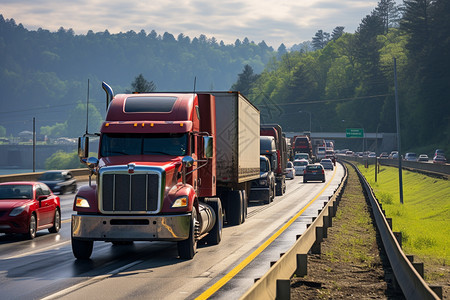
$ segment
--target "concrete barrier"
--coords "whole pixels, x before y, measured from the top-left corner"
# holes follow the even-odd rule
[[[45,172],[32,172],[30,173],[15,174],[5,175],[0,175],[0,184],[1,182],[22,181],[35,181]],[[87,168],[84,168],[80,169],[72,169],[70,170],[74,176],[78,181],[81,181],[88,180],[89,176],[89,169]]]

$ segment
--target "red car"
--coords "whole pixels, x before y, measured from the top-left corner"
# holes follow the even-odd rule
[[[60,198],[52,193],[48,186],[43,183],[37,182],[8,182],[4,183],[0,183],[0,233],[17,233],[24,234],[29,239],[34,239],[38,230],[48,229],[50,233],[55,233],[59,232],[61,225]]]

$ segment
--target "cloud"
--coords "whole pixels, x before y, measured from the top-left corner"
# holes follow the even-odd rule
[[[377,1],[355,0],[342,0],[338,1],[318,0],[301,1],[283,0],[248,0],[244,1],[230,0],[215,1],[211,0],[154,0],[150,2],[134,0],[75,0],[62,2],[58,0],[0,0],[4,18],[14,18],[16,22],[31,30],[41,28],[55,31],[62,27],[66,29],[72,28],[76,34],[85,34],[90,30],[101,32],[107,29],[111,33],[126,32],[132,30],[139,32],[142,28],[148,33],[154,30],[160,35],[167,31],[175,36],[181,33],[192,38],[197,37],[201,34],[221,40],[228,44],[245,37],[258,43],[263,40],[275,49],[282,43],[288,46],[310,40],[319,29],[330,32],[337,26],[345,26],[345,32],[354,32],[362,19],[376,7]]]

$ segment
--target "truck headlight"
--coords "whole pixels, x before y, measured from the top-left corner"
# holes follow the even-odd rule
[[[173,203],[171,207],[174,208],[182,207],[186,207],[188,204],[188,196],[182,196],[178,198],[173,202]]]
[[[261,179],[263,180],[259,180],[259,185],[267,185],[267,180],[265,179]]]
[[[85,208],[90,208],[89,202],[84,198],[79,196],[77,196],[75,200],[75,205],[76,207]]]

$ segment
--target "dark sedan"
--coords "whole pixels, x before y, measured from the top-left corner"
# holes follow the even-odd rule
[[[325,182],[325,172],[323,166],[319,164],[315,164],[311,165],[307,165],[304,171],[303,178],[303,182],[305,183],[309,181],[320,181]]]
[[[60,198],[54,195],[45,184],[38,182],[8,182],[4,183],[0,183],[0,233],[16,233],[23,234],[30,239],[34,239],[38,230],[48,229],[50,233],[56,233],[60,231],[61,223]]]
[[[67,192],[75,193],[77,188],[77,184],[76,180],[73,175],[70,171],[59,170],[49,171],[42,174],[37,180],[44,183],[55,193],[63,194]]]

